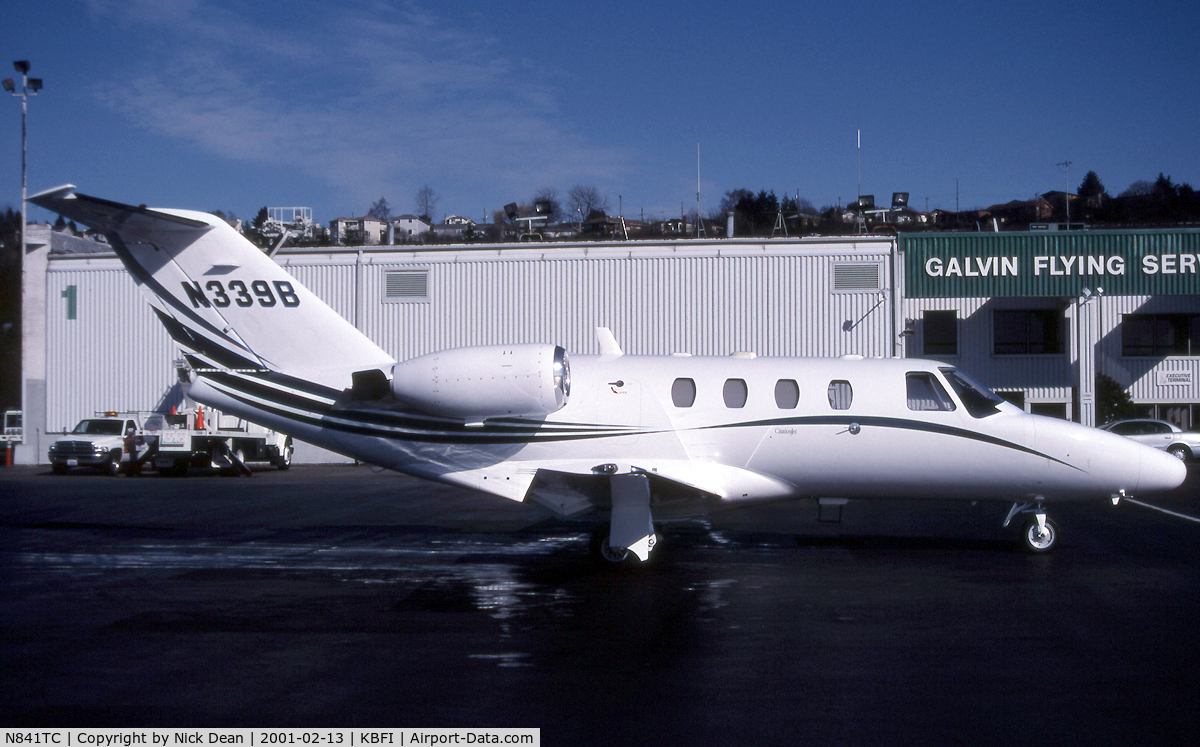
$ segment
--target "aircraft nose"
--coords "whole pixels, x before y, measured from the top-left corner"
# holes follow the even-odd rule
[[[1187,465],[1181,460],[1165,452],[1154,449],[1147,449],[1141,453],[1140,476],[1137,489],[1139,493],[1169,491],[1181,485],[1187,477]]]

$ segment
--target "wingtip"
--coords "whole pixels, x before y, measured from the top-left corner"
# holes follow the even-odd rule
[[[40,205],[44,202],[51,202],[69,197],[74,193],[76,186],[72,184],[66,184],[61,186],[39,192],[27,198],[29,202]]]

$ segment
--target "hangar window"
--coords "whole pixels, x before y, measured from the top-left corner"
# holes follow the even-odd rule
[[[834,263],[833,268],[833,292],[874,292],[880,290],[881,263]]]
[[[725,405],[729,408],[741,408],[745,406],[748,395],[748,388],[745,380],[739,379],[727,379],[724,385],[722,394]]]
[[[1049,354],[1061,354],[1065,353],[1063,329],[1064,317],[1062,311],[1054,309],[1018,309],[993,311],[994,355]]]
[[[778,408],[783,409],[795,409],[798,405],[800,391],[798,384],[795,380],[787,379],[782,379],[777,381],[775,388],[775,400]]]
[[[952,411],[957,408],[944,388],[931,373],[923,372],[913,372],[906,375],[907,394],[907,405],[910,410],[919,411]]]
[[[1200,355],[1200,315],[1184,314],[1124,314],[1121,323],[1122,355],[1127,357],[1176,356],[1187,356]]]
[[[929,310],[922,313],[923,354],[929,356],[953,356],[958,355],[957,343],[958,331],[958,319],[956,310]]]
[[[390,271],[385,273],[384,301],[391,302],[423,302],[429,300],[428,289],[428,270],[414,270]]]
[[[828,389],[828,398],[831,407],[836,410],[847,410],[851,405],[853,397],[853,393],[851,385],[848,381],[842,380],[835,380],[830,383]]]
[[[691,407],[694,403],[696,395],[696,386],[694,380],[689,378],[678,378],[673,382],[671,393],[673,404],[677,407],[684,408]]]

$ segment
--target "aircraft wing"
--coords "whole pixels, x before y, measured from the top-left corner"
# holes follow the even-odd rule
[[[607,468],[618,474],[640,473],[678,484],[724,500],[785,498],[795,494],[795,486],[784,480],[752,470],[714,462],[679,460],[647,459],[628,464],[599,465],[596,460],[551,460],[534,463],[512,462],[486,470],[476,470],[460,474],[473,480],[480,480],[485,474],[502,475],[508,473],[516,487],[505,496],[515,500],[523,500],[524,492],[538,470],[580,475],[607,474],[597,469]],[[527,480],[519,481],[515,479],[517,474],[527,476]],[[470,487],[482,487],[478,482],[471,482]]]

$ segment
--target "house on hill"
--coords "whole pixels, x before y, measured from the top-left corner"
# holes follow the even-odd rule
[[[431,230],[431,225],[427,222],[416,216],[408,214],[391,219],[392,237],[392,243],[418,243],[422,241],[422,237]]]
[[[1050,202],[1043,196],[1032,200],[1022,201],[1014,200],[1007,203],[990,206],[985,211],[990,218],[994,218],[1003,226],[1025,225],[1036,222],[1046,221],[1050,219],[1053,213],[1053,208]]]
[[[435,225],[432,229],[440,241],[461,241],[475,234],[476,222],[461,215],[450,215],[445,218],[443,223]]]
[[[361,245],[374,246],[382,243],[385,224],[381,221],[371,217],[363,217],[359,218],[340,218],[330,221],[330,237],[333,243],[343,245]]]

